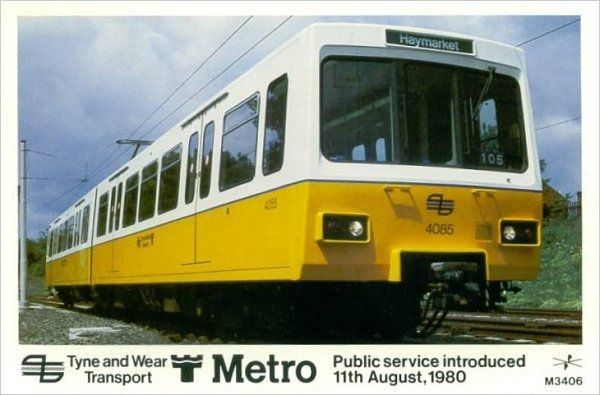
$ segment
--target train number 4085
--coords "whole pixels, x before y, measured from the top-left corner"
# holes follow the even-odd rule
[[[436,223],[431,223],[426,226],[425,231],[427,233],[435,235],[450,235],[454,234],[454,224]]]
[[[562,377],[557,376],[545,377],[545,386],[579,386],[583,385],[583,377],[579,376]]]

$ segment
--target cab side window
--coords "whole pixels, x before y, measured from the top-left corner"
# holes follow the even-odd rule
[[[219,186],[221,191],[226,190],[241,184],[251,181],[255,176],[256,144],[259,119],[258,113],[259,107],[259,96],[257,94],[252,97],[225,114],[220,165]]]
[[[278,78],[269,84],[267,94],[263,156],[263,160],[262,167],[264,175],[275,173],[281,169],[283,162],[286,122],[288,80],[287,74]]]

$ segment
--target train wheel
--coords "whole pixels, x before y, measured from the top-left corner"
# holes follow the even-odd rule
[[[104,314],[108,313],[112,311],[114,306],[114,294],[113,290],[109,287],[95,287],[91,293],[92,300],[94,303],[94,309],[99,312]]]
[[[57,287],[56,289],[58,296],[59,299],[64,303],[65,307],[70,308],[74,306],[75,299],[74,298],[73,294],[70,289],[63,287]]]

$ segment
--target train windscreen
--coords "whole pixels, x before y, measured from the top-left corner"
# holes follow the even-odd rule
[[[513,78],[495,73],[495,69],[477,70],[430,63],[371,58],[329,57],[321,65],[321,151],[329,160],[339,162],[380,163],[428,166],[438,166],[516,172],[525,171],[527,164],[521,100],[518,83]]]

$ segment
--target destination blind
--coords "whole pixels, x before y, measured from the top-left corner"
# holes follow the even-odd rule
[[[473,42],[470,40],[437,36],[431,35],[417,34],[410,32],[386,30],[386,42],[390,44],[406,46],[420,48],[436,50],[453,52],[469,54],[473,54]]]

